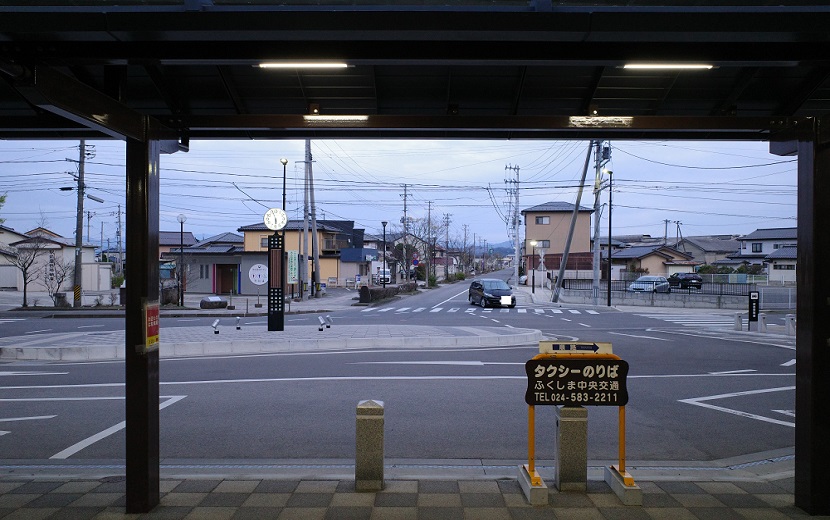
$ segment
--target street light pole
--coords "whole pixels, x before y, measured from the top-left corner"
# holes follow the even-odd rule
[[[185,273],[183,255],[183,225],[186,220],[186,216],[184,214],[180,214],[176,217],[180,224],[180,243],[179,288],[180,307],[184,307],[184,297],[185,277]]]
[[[535,272],[536,268],[535,261],[535,248],[538,243],[536,240],[531,240],[530,243],[532,247],[532,256],[531,260],[532,274],[532,293],[535,294]]]
[[[608,260],[607,283],[608,281],[607,290],[607,306],[611,307],[611,271],[612,273],[611,264],[611,245],[612,241],[611,237],[612,227],[612,172],[611,170],[607,170],[609,178],[609,207],[608,216],[609,214],[608,223]]]
[[[287,270],[287,259],[288,257],[287,252],[286,235],[287,221],[285,226],[282,230],[282,238],[283,258],[281,263],[280,284],[283,290],[283,298],[285,298],[287,291],[287,278],[286,274]],[[284,213],[286,210],[286,169],[288,162],[287,158],[280,158],[280,162],[283,166],[283,177],[282,200],[282,209]],[[292,298],[293,296],[293,284],[292,286]]]
[[[383,231],[383,261],[382,265],[383,265],[381,276],[382,276],[382,285],[384,289],[386,286],[386,278],[385,274],[387,269],[386,264],[386,246],[387,248],[386,239],[386,227],[388,223],[387,221],[382,221]]]

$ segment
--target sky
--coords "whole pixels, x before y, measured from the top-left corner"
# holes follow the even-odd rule
[[[519,209],[555,201],[575,203],[588,147],[588,141],[315,140],[311,142],[317,218],[350,220],[370,234],[382,235],[381,221],[388,221],[387,233],[400,230],[406,184],[408,216],[426,220],[430,209],[433,222],[449,220],[450,241],[459,243],[486,240],[490,245],[507,241],[508,189],[519,185]],[[650,141],[610,140],[611,158],[605,167],[613,171],[612,234],[664,236],[743,235],[760,228],[796,227],[796,158],[770,155],[766,142]],[[187,217],[183,228],[201,239],[260,222],[267,208],[282,206],[283,167],[279,158],[286,158],[287,211],[291,219],[302,219],[305,140],[246,141],[192,141],[189,152],[161,156],[160,230],[179,231],[178,214]],[[65,237],[75,237],[77,194],[59,188],[76,186],[79,141],[0,141],[0,195],[7,194],[0,214],[4,225],[22,233],[41,225]],[[84,168],[87,193],[105,201],[84,200],[84,242],[115,247],[119,205],[125,230],[125,164],[124,142],[86,141],[90,152]],[[593,208],[594,159],[592,154],[580,205]],[[602,189],[601,236],[607,236],[608,189]]]

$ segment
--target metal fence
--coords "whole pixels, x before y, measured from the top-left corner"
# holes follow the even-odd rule
[[[730,296],[748,296],[750,292],[758,290],[758,286],[753,283],[710,283],[704,282],[701,289],[671,287],[672,293],[698,294]],[[592,291],[594,286],[591,279],[563,279],[563,289],[574,291]],[[626,280],[611,280],[611,291],[626,291],[631,282]],[[600,281],[600,293],[607,291],[608,287],[606,280]]]

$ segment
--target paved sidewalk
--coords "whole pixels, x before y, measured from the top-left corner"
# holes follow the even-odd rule
[[[21,477],[7,472],[0,480],[0,516],[7,519],[109,519],[132,518],[185,519],[437,519],[667,519],[773,519],[802,518],[806,514],[793,506],[792,456],[779,456],[752,463],[723,467],[690,462],[690,466],[630,466],[630,470],[643,494],[642,506],[625,506],[601,477],[602,466],[590,466],[587,492],[557,492],[552,486],[553,467],[538,467],[549,486],[548,505],[530,506],[517,481],[518,464],[483,465],[478,461],[387,461],[385,487],[381,492],[355,492],[353,465],[332,461],[327,465],[318,461],[273,462],[215,461],[204,463],[162,461],[160,493],[160,505],[146,515],[126,515],[126,485],[121,464],[90,465],[90,475],[60,476],[60,465],[40,476],[21,476],[31,472],[24,467],[17,469]]]

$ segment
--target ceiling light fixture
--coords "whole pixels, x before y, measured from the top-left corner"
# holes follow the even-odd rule
[[[321,123],[344,122],[364,122],[368,121],[369,117],[368,115],[304,115],[303,117],[305,121],[310,122]]]
[[[341,62],[296,62],[287,61],[283,62],[265,62],[258,65],[259,68],[268,69],[336,69],[347,68],[348,64]]]
[[[713,68],[713,65],[709,64],[693,63],[631,63],[623,65],[623,69],[641,69],[664,70],[708,70]]]

